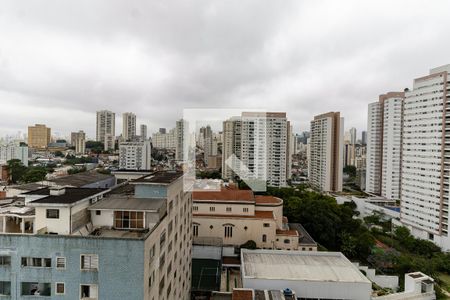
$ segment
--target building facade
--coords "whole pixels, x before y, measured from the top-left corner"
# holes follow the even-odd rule
[[[28,129],[28,147],[36,149],[46,149],[51,140],[51,128],[46,127],[46,125],[41,124],[37,124],[34,126],[29,126]]]
[[[191,193],[183,191],[182,173],[170,172],[159,172],[112,190],[90,189],[72,189],[53,191],[46,189],[25,196],[31,201],[24,205],[34,222],[30,233],[18,233],[14,220],[8,219],[7,232],[0,233],[0,293],[7,299],[28,299],[32,298],[96,300],[101,299],[138,299],[153,300],[190,299],[192,241],[191,220]]]
[[[147,125],[143,124],[141,124],[140,127],[140,135],[141,141],[144,141],[148,139],[147,130]]]
[[[86,136],[85,132],[81,130],[82,131],[76,132],[72,132],[71,135],[71,145],[75,147],[75,152],[78,154],[85,154],[86,150]]]
[[[162,133],[160,129],[160,131],[152,135],[152,144],[154,148],[161,149],[175,150],[176,149],[177,139],[176,130],[177,129],[173,128],[166,133],[166,129]]]
[[[343,133],[344,119],[340,117],[340,112],[330,112],[315,117],[311,123],[311,127],[309,143],[309,180],[313,187],[321,191],[342,191],[344,149],[343,144]]]
[[[366,174],[366,191],[376,195],[380,195],[389,199],[400,199],[400,178],[401,166],[402,144],[402,124],[403,114],[404,92],[390,92],[379,96],[379,101],[374,103],[369,104],[368,113],[368,122]]]
[[[412,234],[419,238],[431,240],[446,250],[450,250],[450,241],[448,225],[449,188],[448,181],[450,174],[450,165],[448,161],[450,157],[450,146],[448,134],[450,130],[450,110],[449,101],[450,95],[448,75],[450,71],[450,64],[431,70],[429,75],[415,79],[413,89],[405,93],[403,124],[403,131],[401,177],[401,222],[412,230]]]
[[[123,126],[122,137],[125,141],[129,141],[133,140],[136,135],[136,117],[135,113],[127,112],[122,114]]]
[[[9,143],[4,145],[0,145],[0,165],[5,164],[10,160],[15,159],[17,159],[21,161],[24,166],[28,166],[28,147],[26,144],[19,142],[11,142]]]
[[[230,119],[223,122],[223,133],[222,156],[222,179],[233,179],[236,175],[226,162],[227,159],[234,154],[237,158],[241,158],[241,117],[234,117]]]
[[[151,170],[151,142],[147,140],[142,142],[125,142],[119,144],[119,169],[126,170]]]
[[[110,111],[105,110],[97,112],[96,133],[96,141],[104,143],[104,150],[106,151],[114,149],[115,139],[115,113]]]

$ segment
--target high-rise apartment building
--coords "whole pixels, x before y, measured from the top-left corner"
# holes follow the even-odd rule
[[[428,239],[434,242],[445,250],[450,250],[450,241],[448,223],[449,200],[450,154],[450,80],[449,76],[450,65],[431,69],[429,75],[415,79],[412,90],[405,93],[403,120],[403,131],[401,177],[401,222],[412,230],[412,234],[423,239]]]
[[[85,154],[86,140],[86,135],[84,131],[80,131],[78,132],[72,132],[71,135],[71,145],[75,147],[75,152],[78,154]]]
[[[104,147],[105,151],[114,149],[115,137],[115,113],[106,110],[102,110],[97,112],[96,133],[96,141],[104,143]]]
[[[249,177],[253,179],[266,181],[269,186],[285,186],[288,177],[287,170],[287,157],[289,152],[288,137],[288,121],[284,112],[243,112],[241,118],[241,159],[245,166],[247,166],[250,172]]]
[[[238,158],[241,158],[241,117],[234,117],[230,119],[223,122],[223,133],[222,156],[222,179],[233,179],[236,175],[230,167],[226,164],[226,160],[233,154]]]
[[[51,129],[42,124],[37,124],[34,126],[29,126],[28,129],[28,147],[30,148],[39,149],[43,149],[47,148],[49,143],[50,143],[51,137]]]
[[[379,101],[369,104],[368,113],[368,125],[366,165],[366,191],[373,194],[380,195],[389,199],[400,199],[400,180],[402,148],[402,122],[404,95],[404,92],[391,92],[379,96]]]
[[[177,141],[176,128],[172,128],[167,134],[165,129],[163,133],[160,129],[160,131],[152,134],[152,144],[154,148],[160,149],[164,149],[175,150],[176,148]]]
[[[123,170],[151,170],[151,142],[148,140],[140,142],[124,142],[119,144],[119,168]]]
[[[311,121],[311,127],[309,143],[309,180],[313,187],[321,191],[342,191],[343,169],[343,137],[344,119],[340,117],[340,112],[330,112],[321,115],[315,116],[313,121]]]
[[[362,145],[366,145],[367,143],[367,131],[362,131],[361,138],[361,143]]]
[[[15,141],[2,145],[0,145],[0,165],[5,164],[10,160],[15,159],[17,159],[21,161],[24,166],[28,166],[28,147],[25,143],[17,142],[19,141]]]
[[[352,127],[349,132],[350,132],[350,142],[353,146],[354,145],[357,143],[357,129],[353,127]]]
[[[136,116],[134,113],[128,112],[127,113],[123,113],[122,117],[123,121],[123,125],[122,138],[126,141],[131,141],[136,135]]]
[[[141,124],[140,127],[140,137],[142,141],[148,140],[147,139],[147,125],[143,124]]]
[[[175,159],[179,161],[182,161],[186,159],[188,159],[184,157],[184,147],[188,145],[185,145],[185,135],[187,128],[184,120],[182,119],[177,121],[176,122],[176,131],[175,129],[176,137],[176,150]]]

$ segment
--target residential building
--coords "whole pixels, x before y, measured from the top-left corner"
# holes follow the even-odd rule
[[[40,124],[35,124],[35,126],[29,126],[28,129],[28,146],[29,148],[40,149],[46,149],[51,139],[51,128],[46,127],[46,125]]]
[[[125,142],[126,141],[130,141],[134,139],[136,135],[136,117],[135,113],[127,112],[122,114],[123,126],[122,136]]]
[[[85,154],[86,150],[86,135],[84,131],[80,130],[79,132],[72,132],[71,135],[71,145],[75,147],[75,152],[78,154]]]
[[[352,127],[349,132],[350,132],[350,142],[352,145],[356,144],[357,140],[357,129],[353,127]]]
[[[177,141],[176,128],[173,128],[166,133],[166,131],[162,132],[160,131],[156,133],[153,133],[152,138],[152,146],[155,148],[160,149],[164,149],[175,150],[176,148]]]
[[[143,124],[141,124],[140,127],[140,135],[141,141],[144,141],[148,139],[147,134],[147,125]]]
[[[151,170],[151,142],[148,140],[141,142],[125,142],[119,144],[119,169],[128,170]]]
[[[4,145],[0,145],[0,165],[5,165],[8,161],[13,159],[17,159],[21,161],[23,165],[28,166],[28,146],[24,143],[17,141],[13,142],[9,142],[9,143]]]
[[[241,157],[241,117],[234,117],[230,119],[223,122],[223,133],[222,156],[222,179],[233,179],[236,175],[230,167],[226,162],[233,154],[240,159]]]
[[[208,165],[208,158],[213,155],[213,133],[211,128],[208,124],[208,126],[200,128],[200,132],[198,140],[199,144],[200,147],[203,148],[204,158],[204,162],[207,167]]]
[[[368,123],[366,175],[366,191],[376,195],[380,195],[389,199],[400,199],[400,178],[401,166],[402,144],[402,123],[404,96],[404,92],[390,92],[379,96],[379,101],[374,103],[369,104],[368,115]]]
[[[191,220],[191,193],[183,191],[182,172],[158,172],[111,190],[70,188],[44,189],[25,194],[21,204],[16,203],[15,218],[10,217],[12,206],[0,207],[0,252],[1,262],[0,287],[5,299],[60,298],[87,300],[108,299],[136,299],[153,300],[190,299],[192,241]]]
[[[362,145],[366,145],[367,143],[367,131],[362,131],[361,137],[361,141]]]
[[[102,110],[97,112],[96,133],[96,141],[103,143],[105,151],[112,150],[114,149],[115,141],[115,113],[106,110]]]
[[[448,179],[450,175],[450,165],[448,161],[450,157],[450,146],[448,134],[450,130],[450,108],[449,104],[450,90],[449,80],[450,65],[431,69],[429,75],[415,79],[412,90],[405,92],[403,115],[401,178],[401,224],[408,226],[414,236],[432,241],[441,247],[446,251],[450,250],[450,241],[448,223],[449,189]]]
[[[176,126],[175,130],[176,138],[176,146],[175,151],[176,149],[175,159],[179,161],[183,161],[188,158],[183,156],[185,156],[185,147],[188,147],[185,143],[185,136],[187,132],[187,127],[184,120],[180,119],[181,120],[176,121]]]
[[[283,200],[272,196],[266,196],[254,195],[251,190],[240,190],[232,185],[225,185],[218,191],[212,191],[202,190],[193,192],[193,232],[194,238],[204,239],[221,238],[224,246],[239,246],[250,240],[254,241],[258,248],[315,251],[317,250],[317,246],[314,241],[308,240],[308,243],[301,244],[300,241],[306,235],[288,226],[287,218],[283,217]],[[303,232],[307,231],[302,228]]]
[[[343,148],[343,133],[344,119],[340,117],[340,112],[330,112],[321,115],[315,116],[313,121],[311,121],[311,127],[309,143],[309,180],[313,187],[321,191],[329,192],[342,191],[344,149]]]
[[[241,162],[247,167],[249,172],[246,176],[247,178],[266,182],[270,186],[286,186],[289,177],[287,171],[287,156],[289,155],[288,134],[288,121],[284,112],[243,112],[241,118]]]

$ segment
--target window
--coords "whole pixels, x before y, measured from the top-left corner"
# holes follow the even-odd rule
[[[290,243],[290,239],[285,239],[284,242],[285,244],[289,244]]]
[[[0,295],[4,295],[7,296],[11,295],[11,282],[7,281],[0,281]]]
[[[193,236],[196,237],[198,236],[198,229],[199,225],[197,224],[193,224]]]
[[[162,253],[160,257],[159,266],[160,271],[164,266],[165,264],[165,253]]]
[[[101,215],[101,210],[96,210],[96,215]]]
[[[139,229],[144,228],[144,222],[143,220],[144,216],[143,212],[120,211],[115,211],[114,214],[114,223],[116,228],[123,229]]]
[[[22,267],[39,267],[50,268],[51,266],[51,258],[46,258],[26,257],[22,257],[21,259],[21,263]]]
[[[55,294],[58,295],[64,295],[65,293],[65,284],[60,282],[56,282],[55,287]]]
[[[160,238],[160,250],[161,252],[161,248],[164,246],[166,238],[166,233],[165,231],[161,233]]]
[[[244,213],[246,213],[250,210],[246,207],[244,207],[243,210]]]
[[[56,268],[59,269],[65,269],[66,267],[66,258],[64,257],[56,257]]]
[[[226,212],[231,212],[232,211],[232,207],[226,207]]]
[[[265,223],[264,222],[263,227],[270,227],[270,223]]]
[[[224,228],[224,237],[227,238],[231,238],[233,233],[233,226],[229,225],[226,225]]]
[[[9,256],[0,256],[0,267],[10,266],[11,264],[11,257]]]
[[[153,245],[150,249],[149,256],[150,262],[152,261],[155,255],[155,245]]]
[[[28,282],[22,282],[21,285],[21,295],[24,296],[51,296],[51,284],[49,283]]]
[[[149,280],[149,287],[151,288],[153,286],[155,279],[155,272],[154,269],[150,275]]]
[[[83,254],[85,255],[81,255],[81,270],[88,271],[98,271],[98,265],[99,263],[97,254]]]
[[[193,206],[193,211],[198,211],[198,206]]]
[[[160,281],[159,286],[159,292],[161,295],[164,288],[165,282],[165,278],[164,275]]]
[[[210,212],[214,212],[215,211],[215,207],[210,207]]]
[[[91,300],[98,299],[98,289],[97,285],[89,284],[91,285],[80,285],[80,296],[81,300]]]
[[[168,225],[168,234],[169,236],[172,232],[173,228],[173,223],[171,220]]]
[[[51,219],[59,219],[59,209],[46,209],[46,218]]]
[[[262,236],[262,242],[267,242],[267,236],[268,235],[264,234]]]

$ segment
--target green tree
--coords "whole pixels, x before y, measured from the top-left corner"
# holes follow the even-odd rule
[[[22,180],[22,178],[27,171],[27,167],[23,165],[21,161],[18,159],[12,159],[7,162],[7,167],[12,183],[17,183]]]
[[[23,182],[28,183],[36,182],[44,180],[46,176],[48,171],[47,170],[45,167],[42,167],[38,166],[40,167],[35,167],[29,168],[25,174],[23,175],[22,180]]]
[[[64,157],[64,154],[60,151],[56,151],[54,155],[56,156],[54,157]]]
[[[344,167],[343,172],[348,175],[352,178],[356,177],[356,171],[357,171],[355,166],[347,165],[349,166]]]

